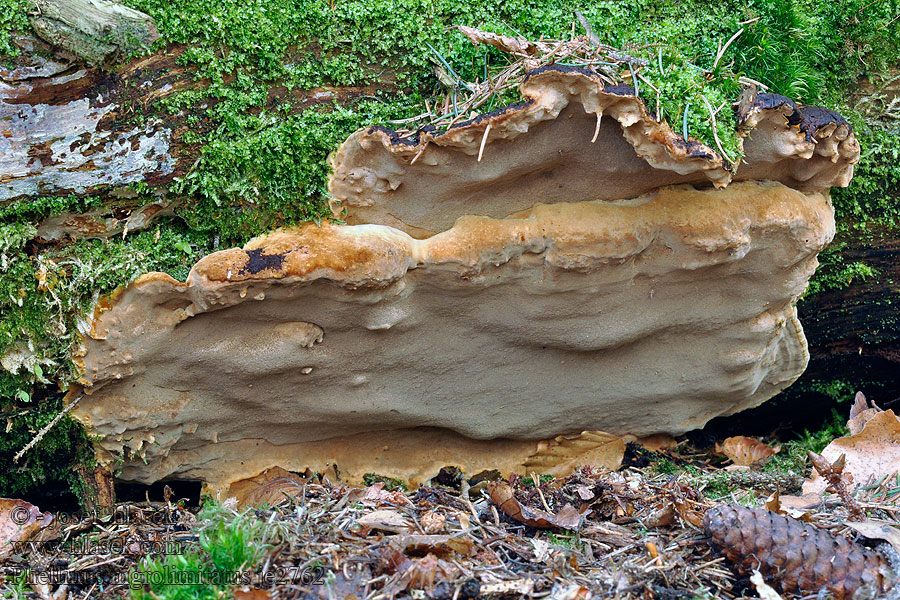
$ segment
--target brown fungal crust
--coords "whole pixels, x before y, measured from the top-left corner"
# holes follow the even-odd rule
[[[420,238],[449,228],[461,214],[475,214],[499,217],[529,208],[535,201],[549,203],[633,198],[661,186],[689,182],[711,182],[723,186],[731,179],[717,154],[703,144],[686,142],[663,122],[656,121],[628,86],[608,86],[590,70],[556,66],[536,70],[519,88],[526,101],[458,123],[445,132],[425,129],[406,139],[383,127],[368,128],[352,135],[331,158],[334,171],[329,187],[335,214],[351,223],[387,223]],[[531,190],[527,197],[520,192],[524,188]]]
[[[319,469],[338,459],[342,471],[418,478],[445,464],[500,468],[572,466],[597,436],[555,445],[549,454],[536,443],[568,432],[593,431],[639,435],[690,430],[713,417],[759,404],[790,384],[803,371],[809,356],[793,304],[816,266],[816,255],[834,234],[831,208],[822,194],[803,194],[779,184],[746,182],[721,190],[674,186],[628,201],[540,204],[505,219],[468,215],[444,232],[421,241],[386,225],[309,225],[260,237],[244,247],[217,252],[198,261],[184,284],[158,272],[145,275],[97,309],[79,359],[85,395],[73,414],[101,438],[99,445],[109,457],[132,451],[146,458],[126,461],[122,477],[149,482],[171,475],[227,484],[276,464],[291,470]],[[357,451],[358,445],[392,450],[368,455]]]
[[[822,190],[832,187],[846,187],[852,178],[854,166],[859,161],[860,147],[849,123],[840,114],[825,108],[807,106],[803,108],[785,96],[758,92],[748,88],[742,96],[737,113],[739,125],[744,131],[744,161],[737,174],[737,179],[765,179],[776,180],[802,191]]]
[[[333,175],[329,186],[334,214],[350,223],[378,223],[392,226],[420,238],[448,229],[458,217],[469,213],[500,217],[526,209],[536,201],[551,203],[633,198],[665,185],[711,183],[720,188],[735,180],[774,180],[803,191],[822,191],[834,185],[845,186],[852,175],[852,166],[858,159],[859,147],[847,122],[835,112],[814,107],[799,107],[786,97],[747,92],[737,108],[746,157],[733,173],[725,168],[718,152],[694,140],[685,140],[664,122],[656,121],[629,85],[609,86],[587,68],[552,65],[535,70],[519,88],[525,101],[456,123],[446,132],[426,126],[406,138],[381,125],[362,130],[351,136],[332,157]],[[532,192],[526,197],[520,192],[525,187]]]

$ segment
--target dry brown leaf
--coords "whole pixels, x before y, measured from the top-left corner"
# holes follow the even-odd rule
[[[591,488],[585,485],[577,485],[574,490],[576,493],[582,500],[587,501],[591,500],[595,498],[595,494]]]
[[[662,527],[670,525],[675,522],[675,508],[673,504],[668,503],[656,510],[643,520],[644,524],[649,527]]]
[[[870,519],[862,522],[846,522],[847,526],[856,531],[866,538],[886,541],[900,554],[900,529],[896,526],[886,522]]]
[[[828,461],[835,462],[842,454],[846,455],[843,474],[850,474],[855,482],[864,483],[870,480],[876,480],[895,473],[900,467],[900,421],[891,409],[879,413],[867,422],[861,431],[857,434],[836,439],[823,450],[822,454]],[[827,481],[814,471],[811,477],[803,485],[803,494],[822,493],[828,485]]]
[[[815,505],[821,503],[821,498],[815,494],[811,494],[806,497],[796,496],[782,496],[777,491],[765,500],[765,508],[777,514],[786,515],[798,520],[808,522],[812,522],[812,516],[808,511],[796,508],[797,505]]]
[[[537,528],[551,528],[555,527],[574,530],[578,529],[581,523],[581,514],[570,504],[564,505],[555,515],[543,510],[531,508],[521,503],[515,498],[513,488],[507,484],[501,483],[495,483],[488,486],[491,499],[501,510],[512,518],[527,525]]]
[[[377,529],[390,532],[405,533],[409,531],[410,525],[404,516],[397,512],[388,510],[376,510],[357,519],[357,523],[362,526],[372,529]]]
[[[469,557],[475,553],[475,543],[469,538],[460,536],[454,537],[447,535],[398,535],[391,538],[391,545],[400,552],[418,554],[432,553],[440,557],[444,557],[449,554],[456,553]]]
[[[268,469],[254,477],[238,481],[230,486],[228,495],[236,499],[238,509],[263,504],[272,506],[288,497],[295,498],[302,494],[302,489],[306,482],[306,478],[276,466]]]
[[[639,438],[636,442],[643,448],[651,452],[658,452],[662,450],[676,447],[678,444],[677,440],[670,434],[655,434],[650,436]]]
[[[597,469],[616,470],[622,463],[626,445],[623,438],[603,431],[583,431],[579,434],[563,435],[551,439],[538,442],[536,452],[525,460],[522,465],[527,471],[563,477],[573,473],[577,467],[587,465]]]
[[[445,515],[431,511],[428,511],[421,516],[421,524],[426,534],[437,534],[443,530],[445,522]]]
[[[715,451],[720,454],[724,454],[728,458],[736,465],[743,466],[748,466],[765,459],[775,454],[780,451],[780,447],[773,448],[755,439],[743,436],[735,436],[727,439],[721,444],[716,444]]]
[[[851,406],[850,415],[847,425],[851,435],[855,435],[862,431],[866,423],[879,413],[883,411],[872,403],[871,406],[862,392],[857,392],[854,400],[854,404]]]
[[[779,501],[780,509],[774,512],[787,515],[795,519],[807,522],[812,522],[812,517],[809,511],[821,504],[822,500],[821,496],[816,493],[810,493],[802,496],[788,495],[783,495],[779,496]]]
[[[16,543],[30,541],[43,529],[49,526],[54,521],[54,516],[50,513],[41,513],[38,507],[19,499],[0,498],[0,561],[4,560],[14,551]]]
[[[705,512],[705,508],[695,505],[697,504],[689,505],[688,503],[681,500],[675,500],[674,505],[675,511],[682,520],[698,528],[702,527],[703,515]]]
[[[476,45],[483,43],[488,44],[508,53],[535,55],[538,51],[534,44],[521,37],[515,37],[499,35],[494,33],[482,31],[474,28],[460,25],[458,29]]]
[[[780,496],[780,504],[783,509],[804,510],[812,509],[819,505],[822,501],[821,495],[817,493],[808,493],[800,496],[792,495],[784,495]]]
[[[374,503],[375,507],[384,504],[388,504],[396,506],[403,505],[412,505],[412,503],[406,495],[399,491],[388,491],[384,490],[384,482],[377,482],[366,488],[361,501],[368,504]]]

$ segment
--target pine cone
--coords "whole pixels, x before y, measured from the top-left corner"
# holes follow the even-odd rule
[[[831,592],[836,600],[852,599],[855,591],[868,583],[878,592],[885,591],[890,585],[890,571],[884,557],[878,552],[870,550],[816,527],[764,509],[753,509],[735,505],[720,505],[707,510],[703,521],[704,527],[710,538],[710,544],[732,562],[741,574],[749,574],[756,568],[769,583],[784,593],[815,594],[824,588]]]

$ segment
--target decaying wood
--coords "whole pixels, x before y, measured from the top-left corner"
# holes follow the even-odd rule
[[[78,469],[78,473],[84,485],[85,491],[82,497],[83,508],[89,512],[101,515],[111,514],[114,509],[115,502],[114,479],[112,472],[106,467],[98,465],[94,467],[83,466]]]
[[[37,35],[53,46],[65,49],[79,58],[92,64],[101,64],[146,48],[159,38],[154,21],[150,16],[121,4],[105,0],[28,0],[30,22]]]
[[[84,66],[65,53],[56,51],[34,37],[20,37],[15,40],[22,51],[10,68],[0,69],[0,194],[0,205],[25,196],[88,194],[113,186],[122,187],[131,183],[143,182],[153,187],[166,184],[189,167],[195,148],[179,141],[187,129],[182,115],[170,116],[162,113],[154,101],[192,85],[185,69],[175,64],[177,53],[161,53],[134,60],[111,74],[97,68]],[[127,208],[126,198],[120,198],[118,204]]]
[[[30,196],[103,195],[103,206],[87,214],[58,214],[39,226],[38,239],[47,243],[67,236],[103,238],[146,227],[156,219],[171,214],[182,198],[173,196],[168,189],[174,178],[184,176],[197,161],[201,145],[182,140],[187,131],[203,135],[212,128],[203,113],[192,107],[172,115],[159,102],[172,95],[204,85],[202,81],[195,81],[191,68],[177,64],[184,47],[172,46],[143,57],[133,58],[110,72],[99,67],[87,66],[66,52],[32,36],[16,36],[15,41],[21,53],[0,65],[0,207]],[[275,86],[270,92],[270,101],[290,100],[297,110],[392,89],[389,83],[366,86],[293,90]],[[148,187],[158,199],[149,203],[127,187],[138,182]],[[185,119],[192,114],[201,118],[199,124],[188,126]]]
[[[874,226],[864,235],[848,232],[840,232],[834,243],[843,245],[840,251],[844,264],[862,262],[878,271],[878,276],[865,279],[856,279],[847,288],[824,291],[803,299],[797,307],[809,344],[811,358],[807,371],[798,382],[829,381],[839,372],[842,378],[852,381],[877,382],[883,388],[873,391],[873,397],[882,408],[896,408],[895,400],[900,399],[900,331],[896,301],[900,288],[900,231]]]

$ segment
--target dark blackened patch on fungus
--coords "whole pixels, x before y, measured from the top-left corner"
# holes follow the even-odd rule
[[[487,113],[480,114],[471,119],[459,122],[453,125],[450,129],[455,129],[479,123],[486,120],[529,107],[533,104],[532,100],[516,103],[495,109]],[[435,133],[435,137],[445,134],[446,132]]]
[[[604,86],[604,93],[611,94],[621,96],[635,96],[635,91],[633,87],[623,83],[612,85],[608,84]]]
[[[758,93],[755,98],[741,107],[739,115],[742,120],[747,118],[751,110],[775,110],[787,105],[790,110],[787,115],[789,119],[794,119],[793,125],[799,123],[799,115],[796,115],[798,108],[797,104],[789,98],[782,95],[771,93]]]
[[[381,132],[388,136],[392,146],[397,145],[404,145],[413,146],[418,145],[420,138],[419,131],[416,132],[408,137],[402,137],[394,130],[382,125],[374,125],[368,130],[368,134],[371,134],[377,131]]]
[[[852,132],[852,126],[845,118],[835,111],[823,107],[813,106],[806,106],[799,109],[802,115],[803,121],[803,128],[815,135],[822,128],[832,124],[838,127],[844,126],[848,128],[848,133]]]
[[[683,149],[688,158],[698,158],[708,160],[713,160],[716,156],[710,152],[708,147],[699,142],[691,140],[685,140],[679,135],[673,139],[673,146],[680,149]]]
[[[532,77],[547,72],[572,73],[576,73],[591,77],[596,77],[597,73],[589,67],[585,67],[565,65],[551,64],[536,69],[530,72],[525,79],[526,82]]]
[[[806,140],[811,142],[815,141],[818,131],[829,125],[847,128],[848,133],[852,133],[852,126],[839,113],[822,107],[812,106],[799,106],[791,99],[781,95],[768,93],[748,94],[742,97],[742,101],[738,109],[738,120],[742,123],[748,119],[751,112],[782,109],[789,126],[796,127],[804,133]],[[783,110],[785,106],[789,110]]]
[[[263,271],[268,270],[280,271],[284,262],[286,254],[264,254],[264,249],[255,249],[251,250],[245,250],[249,260],[239,273],[242,275],[248,274],[255,275]]]

